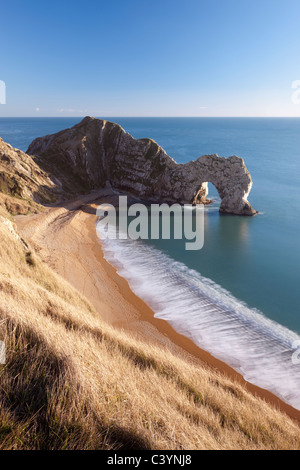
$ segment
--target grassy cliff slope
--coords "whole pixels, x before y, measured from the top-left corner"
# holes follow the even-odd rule
[[[249,393],[245,389],[222,376],[177,357],[164,348],[151,346],[138,341],[126,333],[113,329],[104,323],[85,298],[49,268],[18,235],[11,220],[3,211],[0,217],[0,339],[6,342],[8,364],[0,366],[0,449],[116,449],[120,448],[181,449],[255,449],[300,448],[300,428],[283,414]]]

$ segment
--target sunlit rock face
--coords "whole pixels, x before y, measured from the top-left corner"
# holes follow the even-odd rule
[[[55,201],[57,196],[57,191],[55,183],[48,176],[36,163],[32,158],[20,150],[14,148],[9,144],[5,142],[0,137],[0,192],[4,196],[8,196],[16,198],[20,200],[27,200],[32,199],[38,203],[47,203]]]
[[[195,203],[200,202],[205,203],[205,199],[207,195],[207,182],[211,182],[216,188],[220,196],[221,200],[220,212],[247,215],[254,215],[255,213],[247,199],[252,187],[252,180],[243,160],[236,156],[227,158],[222,158],[216,155],[207,155],[199,158],[194,162],[193,161],[183,165],[177,165],[179,168],[179,178],[183,183],[178,191],[182,194],[181,198],[184,202],[191,201]]]
[[[118,125],[107,121],[86,117],[78,124],[72,128],[34,140],[26,152],[37,157],[39,164],[47,171],[59,178],[65,190],[71,193],[78,193],[104,187],[107,181],[116,189],[130,193],[142,199],[161,202],[188,204],[207,203],[207,183],[211,182],[217,189],[221,199],[220,212],[242,215],[252,215],[256,213],[247,200],[252,186],[252,180],[243,160],[235,156],[226,159],[215,155],[207,155],[185,164],[177,164],[157,143],[150,139],[135,139]]]

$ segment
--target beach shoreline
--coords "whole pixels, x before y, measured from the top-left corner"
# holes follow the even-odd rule
[[[24,238],[35,248],[42,260],[48,264],[60,275],[69,282],[90,301],[103,320],[115,327],[129,331],[144,341],[150,341],[167,347],[173,352],[189,360],[217,371],[242,385],[254,395],[261,398],[283,411],[289,416],[300,423],[300,412],[270,392],[245,381],[241,375],[228,365],[197,346],[188,338],[178,333],[164,320],[155,318],[153,310],[140,298],[134,294],[127,281],[118,274],[117,269],[105,259],[101,243],[96,231],[96,209],[99,204],[105,202],[112,202],[116,196],[111,190],[97,191],[70,202],[47,209],[44,213],[15,217],[18,229]]]

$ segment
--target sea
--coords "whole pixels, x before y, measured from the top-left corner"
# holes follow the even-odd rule
[[[254,217],[222,215],[218,211],[220,200],[215,187],[209,183],[209,197],[214,202],[205,208],[204,221],[205,228],[204,245],[200,251],[187,251],[183,242],[176,240],[106,240],[103,245],[106,257],[128,281],[133,291],[142,298],[153,308],[156,317],[165,319],[178,331],[191,339],[201,348],[233,367],[248,381],[272,392],[295,408],[300,409],[300,168],[300,118],[140,118],[100,117],[117,123],[136,138],[148,137],[155,140],[177,162],[184,163],[206,154],[216,154],[227,157],[235,155],[243,158],[253,180],[252,190],[248,198],[253,208],[260,212]],[[0,118],[0,138],[25,152],[33,139],[75,125],[81,118]]]

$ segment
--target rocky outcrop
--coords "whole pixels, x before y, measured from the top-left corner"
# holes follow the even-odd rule
[[[37,212],[39,204],[49,203],[53,202],[57,199],[58,195],[57,185],[49,177],[35,162],[30,156],[6,143],[0,137],[0,205],[4,206],[9,212],[16,214],[32,212]]]
[[[135,139],[116,124],[106,121],[86,117],[78,124],[72,128],[34,140],[26,152],[37,157],[38,163],[47,171],[55,174],[60,180],[65,191],[75,193],[101,188],[108,182],[116,189],[126,191],[146,200],[173,203],[207,203],[207,182],[213,183],[218,191],[221,201],[220,211],[240,215],[252,215],[256,213],[252,208],[247,199],[252,186],[252,180],[243,160],[235,156],[226,159],[215,155],[207,155],[185,164],[177,164],[157,143],[150,139]]]

